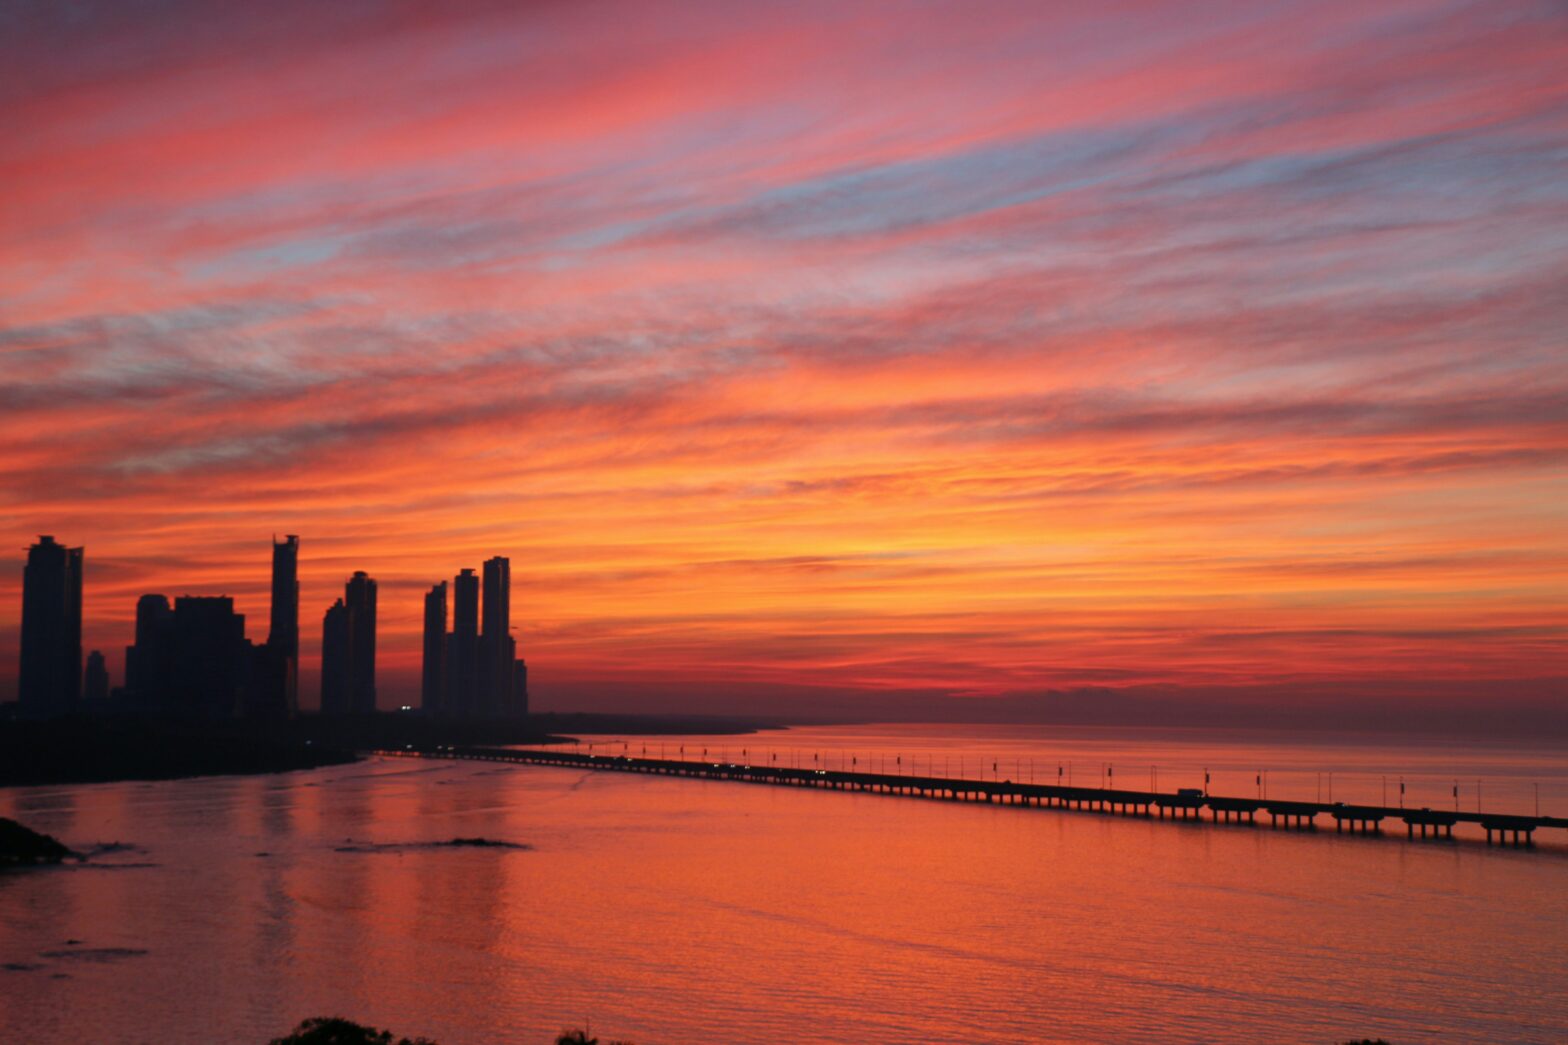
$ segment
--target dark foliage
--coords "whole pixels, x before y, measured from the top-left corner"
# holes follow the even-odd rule
[[[589,1037],[586,1031],[579,1029],[563,1031],[556,1039],[555,1045],[599,1045],[599,1039],[595,1037]],[[606,1045],[632,1045],[632,1043],[623,1041],[611,1041]]]
[[[427,1039],[394,1038],[391,1032],[368,1027],[340,1017],[327,1018],[317,1017],[302,1021],[290,1035],[272,1040],[268,1045],[438,1045]],[[599,1045],[599,1039],[588,1035],[583,1029],[563,1031],[556,1039],[556,1045]],[[609,1042],[608,1045],[632,1045],[628,1042]]]
[[[272,1041],[269,1045],[438,1045],[424,1038],[411,1039],[405,1038],[394,1039],[392,1033],[361,1025],[339,1017],[327,1018],[316,1017],[302,1021],[292,1034]]]

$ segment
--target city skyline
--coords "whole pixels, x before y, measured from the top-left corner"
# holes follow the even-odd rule
[[[142,593],[136,600],[132,641],[113,647],[123,651],[119,682],[105,653],[82,648],[85,547],[66,548],[45,534],[30,548],[26,559],[23,628],[17,644],[27,650],[17,681],[19,712],[38,718],[74,713],[169,713],[210,717],[258,716],[288,718],[302,709],[341,716],[412,707],[428,712],[463,718],[496,718],[528,713],[527,671],[511,623],[510,559],[500,555],[484,560],[482,612],[480,578],[471,567],[460,569],[456,581],[465,603],[453,627],[465,648],[456,677],[449,674],[451,635],[445,631],[445,581],[425,593],[425,634],[421,649],[420,700],[382,706],[377,691],[378,583],[366,570],[355,570],[324,614],[319,647],[319,700],[303,705],[298,701],[300,536],[289,534],[280,542],[274,536],[267,639],[257,643],[245,635],[245,617],[231,595]]]
[[[256,672],[260,690],[242,701],[242,713],[289,716],[301,711],[363,714],[369,710],[432,709],[459,717],[507,716],[535,710],[570,710],[574,694],[569,688],[563,705],[530,703],[527,666],[510,624],[510,558],[496,555],[484,561],[482,574],[467,566],[421,593],[421,628],[411,670],[397,671],[390,698],[379,700],[375,649],[380,643],[377,603],[378,581],[365,570],[354,570],[325,614],[321,642],[313,650],[289,635],[288,622],[298,619],[299,536],[290,534],[282,543],[273,538],[268,639],[258,644],[244,637],[245,614],[234,612],[240,603],[230,595],[208,595],[145,593],[136,599],[131,644],[109,644],[124,651],[119,675],[104,653],[77,641],[82,669],[75,673],[75,695],[59,697],[61,707],[75,708],[97,680],[114,696],[136,695],[136,646],[146,647],[158,621],[172,622],[182,600],[192,612],[234,614],[233,624],[204,623],[208,632],[230,628],[258,658],[245,672]],[[1025,703],[997,699],[970,707],[950,721],[1049,721],[1090,723],[1129,716],[1154,724],[1280,724],[1312,727],[1410,729],[1409,705],[1370,706],[1348,714],[1332,705],[1303,704],[1294,715],[1271,716],[1263,703],[1184,707],[1152,694],[1106,688],[1095,691],[1098,705]],[[1539,708],[1500,701],[1478,708],[1444,700],[1442,690],[1425,694],[1423,729],[1479,728],[1485,731],[1567,734],[1561,704]],[[888,720],[947,721],[942,703],[883,704],[869,715],[857,709],[788,702],[795,694],[787,694],[770,710],[781,720],[857,721],[883,714]],[[50,536],[42,536],[28,557],[59,550],[78,605],[84,601],[85,547],[63,548]],[[337,636],[336,662],[342,672],[338,705],[328,703],[332,636]],[[305,677],[316,700],[299,701],[299,661],[320,666]],[[91,620],[63,620],[60,635],[77,637]],[[1488,721],[1499,706],[1520,717],[1512,722]],[[446,631],[446,596],[455,582],[450,631]],[[695,701],[699,713],[729,713],[730,708],[704,706]],[[410,650],[399,648],[394,660],[406,666]],[[454,702],[452,694],[467,689],[470,696]],[[144,655],[142,674],[153,674]],[[433,685],[440,704],[429,702]],[[454,660],[453,648],[469,650]]]

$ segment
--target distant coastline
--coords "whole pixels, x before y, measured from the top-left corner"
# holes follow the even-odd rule
[[[101,783],[130,780],[158,780],[217,775],[248,775],[284,772],[350,763],[362,758],[360,752],[422,744],[495,744],[572,743],[574,733],[636,735],[741,735],[778,727],[774,724],[727,718],[587,714],[547,714],[495,721],[447,721],[403,713],[380,713],[368,716],[302,716],[292,720],[210,722],[128,716],[0,721],[0,787]]]

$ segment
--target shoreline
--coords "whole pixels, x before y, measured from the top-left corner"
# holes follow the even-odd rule
[[[197,777],[259,775],[350,764],[363,760],[363,752],[433,744],[571,744],[576,739],[570,733],[637,735],[677,734],[726,736],[751,734],[777,725],[715,718],[605,715],[582,713],[536,715],[521,719],[482,721],[431,720],[412,714],[382,712],[374,715],[338,718],[307,716],[285,721],[236,721],[214,722],[130,716],[0,721],[0,788],[185,779]]]

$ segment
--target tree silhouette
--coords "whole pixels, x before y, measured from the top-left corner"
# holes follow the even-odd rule
[[[556,1040],[555,1045],[600,1045],[597,1037],[589,1037],[586,1031],[582,1029],[573,1029],[571,1030],[563,1030]],[[608,1045],[633,1045],[630,1041],[616,1040],[608,1043]]]
[[[380,1031],[340,1017],[316,1017],[302,1021],[289,1036],[274,1039],[269,1045],[438,1045],[426,1038],[410,1039],[406,1038],[394,1039],[391,1031]]]
[[[340,1017],[316,1017],[302,1021],[289,1036],[273,1039],[268,1045],[438,1045],[434,1041],[424,1038],[394,1038],[392,1032],[362,1025]],[[589,1037],[585,1029],[563,1030],[556,1040],[556,1045],[600,1045],[597,1037]],[[611,1041],[607,1045],[632,1045],[624,1041]]]

